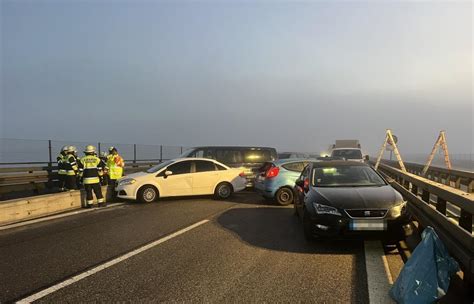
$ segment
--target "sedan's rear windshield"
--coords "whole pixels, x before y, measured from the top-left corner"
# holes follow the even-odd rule
[[[313,169],[312,176],[312,185],[316,187],[357,187],[378,186],[387,185],[384,181],[371,167],[365,166],[346,166],[322,167],[317,167]]]
[[[343,149],[339,150],[333,150],[332,155],[334,157],[342,157],[348,159],[362,159],[362,154],[360,150],[354,149]]]

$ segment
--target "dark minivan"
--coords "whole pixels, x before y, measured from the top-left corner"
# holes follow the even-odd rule
[[[231,167],[243,167],[247,180],[247,187],[254,187],[254,180],[260,167],[262,167],[264,163],[273,161],[278,158],[277,152],[275,148],[265,147],[253,147],[231,146],[207,146],[203,147],[195,147],[184,152],[181,156],[184,157],[201,157],[214,159]]]

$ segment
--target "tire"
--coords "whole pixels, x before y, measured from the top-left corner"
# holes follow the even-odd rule
[[[226,182],[225,182],[218,184],[215,189],[214,198],[220,200],[224,200],[228,198],[232,195],[233,190],[232,185]]]
[[[303,219],[302,217],[303,228],[305,239],[310,242],[315,240],[315,236],[311,227],[311,222],[308,215],[307,216],[307,212],[303,210]]]
[[[294,198],[294,194],[291,188],[283,187],[278,190],[275,195],[275,199],[278,204],[282,206],[285,206],[290,204],[293,203]]]
[[[137,200],[142,203],[150,203],[156,201],[156,200],[159,196],[159,192],[158,191],[155,187],[150,185],[146,185],[139,189],[138,193],[137,194]]]

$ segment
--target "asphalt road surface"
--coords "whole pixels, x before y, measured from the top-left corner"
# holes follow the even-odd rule
[[[243,193],[226,202],[203,198],[168,199],[152,204],[127,204],[0,231],[0,303],[36,298],[38,302],[81,302],[90,301],[113,302],[121,301],[164,302],[285,302],[368,303],[372,287],[367,275],[366,264],[367,255],[363,240],[323,241],[309,243],[303,238],[302,228],[291,207],[277,207],[253,194]],[[401,268],[399,255],[388,255],[388,269],[395,273]],[[372,276],[378,283],[387,279],[386,275]]]

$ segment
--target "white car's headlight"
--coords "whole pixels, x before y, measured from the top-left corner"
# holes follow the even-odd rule
[[[400,204],[396,206],[391,208],[390,211],[390,217],[393,218],[397,218],[401,216],[401,215],[405,213],[406,205],[406,201],[405,201]]]
[[[336,215],[341,216],[341,214],[337,208],[330,206],[320,204],[316,203],[313,203],[313,205],[317,214],[325,214]]]
[[[131,178],[125,178],[127,179],[123,179],[119,181],[118,185],[120,186],[133,184],[137,181],[135,179]]]

